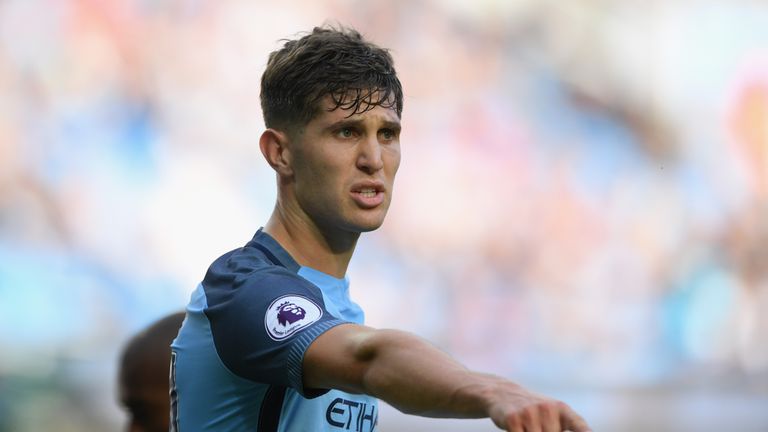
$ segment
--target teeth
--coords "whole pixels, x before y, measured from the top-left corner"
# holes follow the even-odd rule
[[[366,189],[362,189],[358,192],[364,197],[371,198],[375,196],[376,194],[376,190],[373,188],[364,188]]]

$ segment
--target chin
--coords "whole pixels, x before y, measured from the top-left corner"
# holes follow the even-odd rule
[[[383,223],[383,219],[382,221],[372,222],[359,222],[355,223],[355,222],[349,224],[350,230],[356,232],[360,232],[360,233],[373,231],[379,228]]]
[[[382,224],[380,224],[382,223],[370,226],[366,226],[359,229],[359,232],[369,232],[374,231],[379,228]]]
[[[383,224],[384,220],[384,215],[374,217],[366,218],[359,218],[347,221],[351,231],[356,232],[361,232],[360,233],[373,231],[379,228]]]

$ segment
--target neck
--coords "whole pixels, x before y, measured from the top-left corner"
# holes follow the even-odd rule
[[[301,266],[306,266],[338,278],[343,278],[347,271],[348,266],[355,248],[359,233],[353,233],[323,229],[306,217],[299,217],[286,209],[278,202],[269,220],[263,230],[274,238]]]

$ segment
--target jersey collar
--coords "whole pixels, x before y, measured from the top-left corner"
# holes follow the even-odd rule
[[[276,264],[284,267],[294,272],[298,272],[301,267],[283,247],[270,235],[263,231],[263,226],[256,233],[247,246],[253,246],[263,251],[268,258]]]

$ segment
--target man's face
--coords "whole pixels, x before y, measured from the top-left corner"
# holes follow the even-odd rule
[[[338,230],[357,233],[374,230],[382,224],[390,204],[394,179],[400,162],[400,121],[394,109],[377,106],[366,112],[349,117],[349,111],[341,109],[328,111],[329,101],[325,100],[320,114],[308,123],[293,144],[294,192],[299,205],[318,227],[325,230]]]

